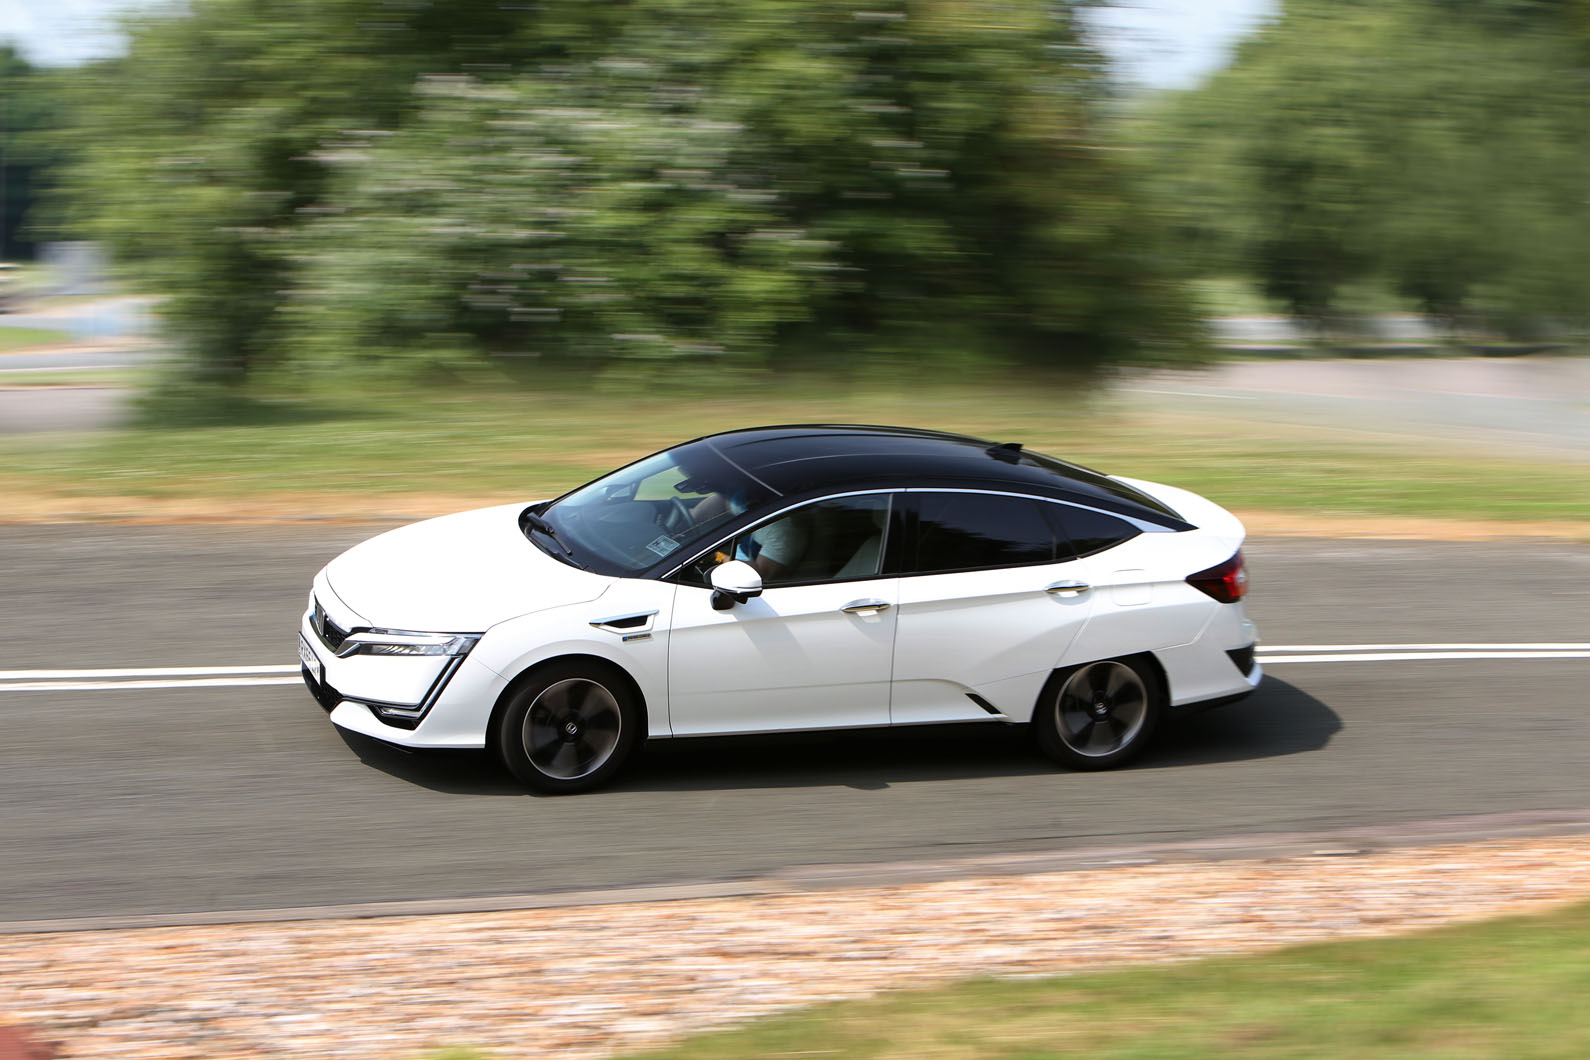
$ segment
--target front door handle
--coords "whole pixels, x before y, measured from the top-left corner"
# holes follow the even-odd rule
[[[1076,595],[1090,591],[1091,585],[1078,581],[1060,581],[1045,587],[1045,592],[1052,595],[1059,595],[1063,596]]]
[[[862,615],[880,613],[890,608],[890,603],[880,600],[874,599],[870,600],[857,600],[840,608],[844,613]]]

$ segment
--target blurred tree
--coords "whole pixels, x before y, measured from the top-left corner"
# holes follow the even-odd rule
[[[75,138],[82,152],[66,187],[77,232],[104,240],[148,288],[169,296],[163,312],[174,338],[203,377],[236,381],[278,350],[281,337],[278,309],[290,280],[289,234],[323,194],[327,169],[316,148],[351,128],[389,129],[400,125],[415,104],[410,86],[421,73],[472,70],[479,77],[506,76],[522,63],[564,54],[566,43],[598,38],[610,6],[552,2],[532,7],[482,0],[398,3],[381,0],[195,0],[181,9],[128,18],[128,56],[92,64],[79,70],[83,107]]]
[[[834,0],[554,0],[523,6],[480,0],[400,4],[375,0],[195,0],[185,13],[134,20],[129,57],[88,69],[84,156],[70,187],[85,230],[109,241],[152,288],[171,295],[165,315],[202,374],[236,380],[291,348],[313,358],[399,355],[422,362],[503,352],[587,358],[721,353],[755,359],[829,349],[1015,351],[1037,360],[1080,364],[1171,349],[1190,333],[1190,317],[1160,253],[1157,220],[1134,195],[1134,160],[1110,149],[1096,111],[1106,92],[1101,59],[1084,44],[1074,9],[1086,0],[895,0],[861,8]]]
[[[0,43],[0,261],[32,258],[35,244],[29,227],[31,211],[52,183],[63,159],[63,147],[49,136],[60,123],[66,88],[61,72],[33,68],[13,47]]]
[[[332,213],[307,233],[303,295],[297,304],[306,354],[378,357],[444,348],[471,355],[493,350],[583,358],[716,354],[752,361],[830,351],[993,351],[1078,366],[1165,349],[1190,334],[1190,315],[1157,247],[1158,221],[1134,198],[1131,160],[1108,150],[1095,110],[1105,91],[1099,57],[1082,43],[1072,5],[1036,2],[882,2],[864,10],[833,0],[734,2],[635,1],[591,59],[543,65],[507,82],[435,81],[424,87],[422,116],[397,135],[345,147]]]
[[[1590,232],[1584,188],[1590,185],[1590,90],[1579,0],[1288,0],[1279,18],[1241,48],[1233,64],[1202,89],[1164,101],[1150,123],[1162,194],[1180,196],[1180,238],[1208,270],[1238,264],[1300,316],[1324,321],[1344,283],[1378,278],[1434,316],[1456,325],[1481,317],[1516,335],[1590,312]]]

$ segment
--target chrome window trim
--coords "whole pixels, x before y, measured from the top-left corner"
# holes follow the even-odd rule
[[[890,497],[889,519],[886,524],[885,550],[888,544],[888,531],[893,528],[894,495],[948,493],[1001,496],[1042,502],[1085,511],[1122,520],[1143,533],[1178,533],[1175,529],[1125,514],[1106,510],[1082,503],[1027,493],[966,487],[919,486],[858,490],[828,495],[791,504],[712,543],[658,577],[658,580],[669,580],[704,556],[745,533],[751,532],[791,511],[810,505],[849,497],[883,495]]]
[[[883,548],[880,552],[880,558],[887,553],[889,531],[892,527],[894,510],[893,495],[907,491],[898,488],[877,488],[832,494],[800,501],[785,506],[757,521],[749,524],[701,549],[656,579],[664,581],[672,578],[704,556],[744,534],[752,532],[794,510],[829,501],[853,497],[882,495],[890,499],[887,508]],[[878,573],[874,578],[886,576]]]

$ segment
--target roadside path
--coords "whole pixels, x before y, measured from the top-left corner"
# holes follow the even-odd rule
[[[0,936],[0,1021],[34,1024],[65,1060],[249,1060],[313,1056],[368,1060],[407,1060],[448,1045],[483,1048],[516,1060],[599,1057],[796,1007],[972,977],[1046,975],[1396,932],[1541,909],[1590,896],[1590,837],[1578,836],[1365,852],[1335,846],[1290,856],[1224,862],[1133,864],[1060,873],[988,876],[906,886],[442,916]]]

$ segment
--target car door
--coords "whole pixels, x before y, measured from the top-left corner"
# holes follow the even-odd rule
[[[1047,676],[1059,664],[1093,612],[1093,594],[1066,540],[1036,499],[981,491],[913,490],[906,494],[908,538],[902,555],[891,714],[895,724],[983,720],[996,716],[1026,721]]]
[[[673,733],[691,735],[886,725],[889,721],[890,676],[897,614],[897,579],[883,574],[890,524],[890,497],[885,492],[826,499],[783,512],[724,542],[679,573],[669,643],[669,703]],[[756,563],[762,548],[779,550],[779,562],[765,573],[762,594],[723,610],[714,609],[706,572],[717,562],[736,557]]]

